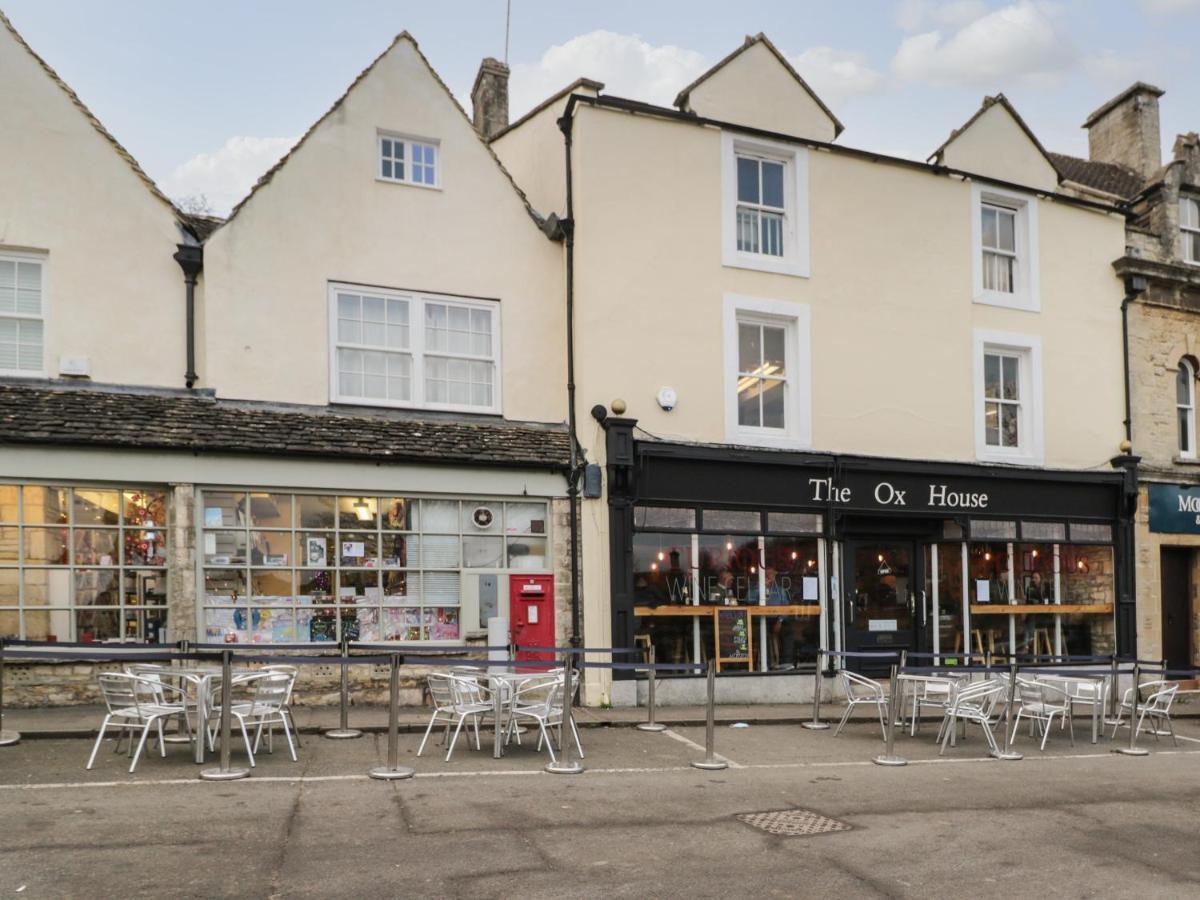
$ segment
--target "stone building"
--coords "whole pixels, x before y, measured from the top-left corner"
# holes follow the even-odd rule
[[[1057,158],[1066,176],[1103,196],[1120,198],[1128,208],[1126,252],[1113,266],[1127,288],[1124,309],[1127,332],[1127,437],[1139,462],[1139,497],[1136,524],[1136,556],[1138,652],[1144,658],[1165,658],[1170,666],[1187,667],[1200,663],[1200,607],[1196,602],[1200,578],[1200,461],[1196,445],[1196,382],[1200,364],[1200,137],[1194,131],[1175,138],[1171,160],[1162,164],[1158,106],[1163,90],[1138,82],[1096,110],[1084,124],[1089,136],[1089,159]]]

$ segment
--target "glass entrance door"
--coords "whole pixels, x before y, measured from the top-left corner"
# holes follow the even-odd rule
[[[846,543],[845,562],[845,620],[846,648],[851,651],[914,650],[918,648],[919,609],[923,584],[915,544],[903,541],[852,542]],[[850,668],[882,670],[883,665],[870,665],[868,661],[850,659]]]

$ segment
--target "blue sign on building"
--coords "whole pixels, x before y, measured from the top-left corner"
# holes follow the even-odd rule
[[[1200,534],[1200,486],[1187,486],[1160,484],[1150,484],[1149,489],[1149,525],[1151,533]]]

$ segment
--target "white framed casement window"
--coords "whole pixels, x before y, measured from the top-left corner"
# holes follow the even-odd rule
[[[1179,214],[1182,246],[1181,251],[1181,258],[1187,263],[1200,265],[1200,200],[1184,196],[1180,200],[1180,210]]]
[[[725,266],[807,277],[809,273],[808,149],[784,143],[752,139],[725,130],[722,134],[721,161],[722,220],[722,259]]]
[[[811,445],[811,344],[809,307],[804,304],[732,295],[724,295],[724,334],[726,433],[729,443],[795,448],[805,448]]]
[[[971,197],[973,298],[975,302],[1033,311],[1040,310],[1038,263],[1037,199],[1031,196],[978,184],[971,184]]]
[[[0,375],[39,377],[45,377],[46,295],[46,256],[41,254],[0,250]]]
[[[329,286],[331,402],[497,414],[501,412],[499,303],[489,301],[333,283]]]
[[[441,185],[441,171],[439,144],[436,140],[410,137],[394,133],[379,131],[377,135],[377,178],[381,180],[438,189]]]
[[[974,332],[974,373],[976,455],[982,460],[1017,463],[1041,464],[1044,454],[1043,434],[1041,340],[1038,336],[978,330]]]
[[[1196,373],[1191,361],[1182,358],[1178,366],[1176,382],[1176,403],[1178,427],[1178,451],[1181,458],[1193,459],[1197,457],[1196,444],[1195,411],[1195,391]]]

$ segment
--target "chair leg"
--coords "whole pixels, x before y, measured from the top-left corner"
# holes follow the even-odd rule
[[[571,724],[572,730],[580,759],[586,758],[581,745],[578,729],[573,718],[572,717]]]
[[[134,772],[138,761],[142,753],[153,722],[152,720],[146,722],[143,728],[142,733],[140,738],[129,769],[130,774]]]
[[[1073,715],[1069,706],[1068,707],[1065,716],[1068,726],[1070,738],[1070,743],[1073,748],[1075,745],[1075,741],[1073,719]]]
[[[281,715],[280,719],[288,745],[291,757],[293,762],[297,761],[297,756],[291,733],[286,715]]]
[[[422,755],[423,750],[430,735],[433,727],[438,717],[438,710],[435,710],[428,724],[424,735],[419,747],[417,754],[418,757]]]
[[[886,709],[887,714],[885,717],[885,707],[881,701],[877,706],[881,727],[882,740],[886,743],[888,735],[887,729],[889,724],[885,724],[885,718],[890,718],[890,705]]]
[[[453,751],[455,745],[465,719],[465,715],[459,715],[452,740],[450,740],[447,754],[445,759],[446,763],[450,761]]]
[[[238,715],[238,720],[244,743],[248,756],[251,768],[256,767],[256,762],[246,726],[244,717]]]
[[[99,735],[98,735],[85,769],[90,770],[94,764],[95,758],[105,736],[106,729],[111,719],[111,714],[106,714],[103,720]]]
[[[160,751],[160,755],[162,758],[166,758],[164,733],[163,728],[163,721],[161,718],[157,720],[157,729]]]
[[[545,720],[539,719],[540,738],[539,741],[539,751],[541,741],[544,741],[549,754],[552,764],[556,763],[556,758],[553,743],[547,731]]]
[[[1052,711],[1045,723],[1045,727],[1043,729],[1042,738],[1040,748],[1043,752],[1051,729],[1053,721],[1054,714]]]
[[[839,736],[849,718],[855,703],[854,701],[850,701],[847,706],[845,711],[834,733],[834,737]]]

